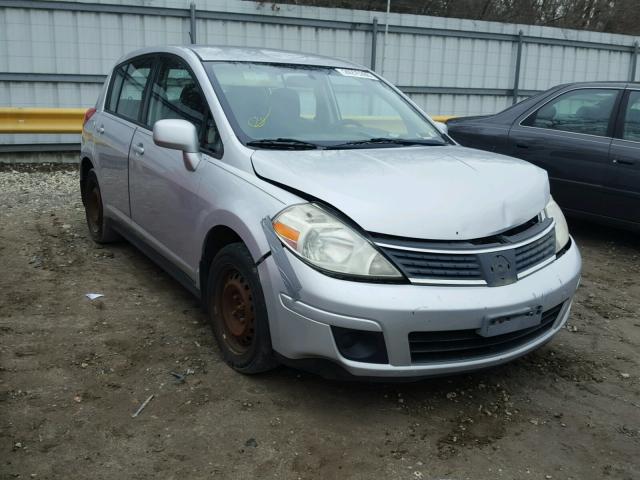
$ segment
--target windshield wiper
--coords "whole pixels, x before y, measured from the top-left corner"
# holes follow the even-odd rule
[[[250,141],[246,143],[247,146],[252,147],[281,150],[307,150],[320,148],[320,145],[313,143],[290,138],[276,138],[272,139],[263,139]]]
[[[446,143],[437,140],[415,139],[406,139],[382,137],[377,137],[364,140],[351,141],[340,144],[331,145],[326,147],[328,149],[356,148],[373,144],[380,144],[401,145],[408,146],[415,145],[438,146],[446,145]]]

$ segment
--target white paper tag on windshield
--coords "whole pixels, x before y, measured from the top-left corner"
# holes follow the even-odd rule
[[[363,78],[369,79],[376,80],[376,77],[370,73],[366,71],[361,70],[351,69],[336,68],[335,70],[339,73],[344,76]]]

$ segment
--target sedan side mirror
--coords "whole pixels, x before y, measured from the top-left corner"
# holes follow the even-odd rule
[[[153,127],[153,139],[155,144],[161,147],[182,151],[185,168],[190,171],[195,171],[199,163],[201,158],[199,141],[197,131],[194,125],[186,120],[178,119],[165,119],[156,121]]]
[[[448,127],[445,123],[437,121],[434,121],[434,122],[436,126],[440,131],[441,133],[448,134]]]

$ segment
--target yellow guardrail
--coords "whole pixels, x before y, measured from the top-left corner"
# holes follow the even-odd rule
[[[441,122],[444,123],[451,119],[456,118],[456,116],[448,115],[435,115],[430,117],[435,121]]]
[[[80,133],[82,129],[82,120],[87,109],[81,108],[3,108],[0,108],[0,133],[10,134],[21,133]]]
[[[86,109],[80,108],[26,108],[0,107],[0,134],[32,133],[81,133],[82,129],[82,122]],[[432,117],[435,121],[445,122],[454,117],[445,115],[437,115]]]

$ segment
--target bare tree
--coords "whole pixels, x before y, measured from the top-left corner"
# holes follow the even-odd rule
[[[394,12],[515,23],[538,25],[636,35],[640,35],[640,0],[392,0],[392,8]],[[386,0],[281,0],[277,2],[261,2],[270,5],[276,5],[280,3],[361,9],[365,10],[382,11],[386,10]]]

